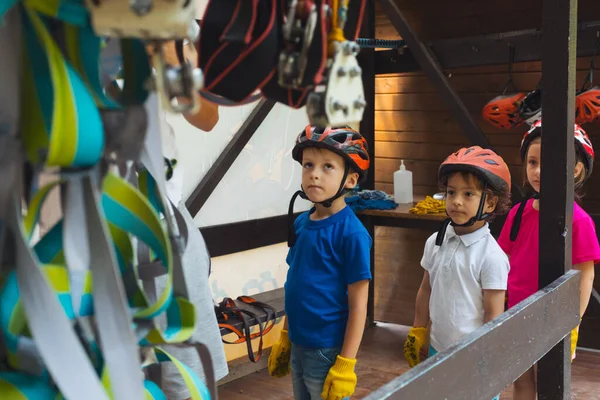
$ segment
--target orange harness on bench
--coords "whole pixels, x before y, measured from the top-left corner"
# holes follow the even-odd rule
[[[264,323],[260,323],[260,316],[252,311],[238,307],[233,299],[227,297],[223,299],[215,309],[217,316],[219,327],[227,330],[231,333],[235,333],[239,338],[233,342],[222,339],[225,344],[238,344],[246,342],[248,350],[249,359],[254,363],[258,362],[262,356],[263,342],[263,336],[272,330],[275,324],[277,317],[277,310],[269,304],[257,301],[253,298],[248,296],[239,296],[237,300],[260,309],[264,312],[266,317]],[[243,330],[241,331],[227,322],[231,318],[235,318],[240,320],[243,324]],[[256,321],[259,331],[254,333],[250,333],[249,317]],[[257,354],[255,357],[252,347],[251,339],[260,338]]]

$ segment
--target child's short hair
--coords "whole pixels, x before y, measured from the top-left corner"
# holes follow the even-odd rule
[[[506,214],[511,209],[511,193],[506,190],[496,190],[489,185],[485,188],[486,200],[490,199],[491,197],[495,197],[498,199],[494,210],[487,219],[491,221],[497,216]],[[438,184],[440,191],[447,192],[448,181],[451,176],[455,174],[459,174],[468,182],[475,182],[475,187],[479,190],[484,191],[485,181],[476,174],[466,171],[457,171],[440,177]]]

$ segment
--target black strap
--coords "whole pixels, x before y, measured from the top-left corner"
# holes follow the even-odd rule
[[[449,218],[446,218],[443,222],[439,230],[438,231],[436,238],[436,246],[441,246],[443,242],[448,225],[453,221]]]
[[[308,198],[303,190],[298,190],[300,191],[295,192],[290,201],[288,211],[288,247],[293,247],[296,241],[296,233],[294,228],[294,224],[295,220],[293,213],[294,205],[295,201],[298,196],[308,201]]]
[[[481,197],[476,215],[463,224],[454,224],[450,218],[445,219],[440,228],[436,237],[436,246],[442,246],[444,238],[448,225],[452,224],[453,226],[462,227],[468,227],[473,225],[477,222],[481,220],[487,220],[491,215],[483,212],[485,204],[486,198],[487,182],[484,185],[482,197]]]
[[[536,199],[540,197],[536,192],[532,195],[528,196],[524,199],[521,202],[513,220],[513,223],[511,227],[510,236],[510,240],[514,242],[517,239],[520,228],[523,212],[524,214],[524,209],[527,203],[531,198]]]
[[[288,211],[288,247],[293,247],[295,243],[296,239],[296,235],[294,227],[294,223],[295,219],[293,216],[293,209],[295,201],[298,196],[306,200],[309,200],[303,189],[294,193],[290,201]],[[346,162],[344,174],[337,192],[334,196],[330,198],[315,204],[320,204],[327,208],[331,207],[333,201],[342,196],[345,192],[345,188],[344,188],[348,174],[349,174],[350,168],[347,162]]]
[[[184,53],[183,44],[183,40],[176,40],[175,43],[175,48],[177,57],[179,62],[182,66],[186,64],[186,61]]]
[[[265,303],[257,301],[251,297],[245,296],[241,296],[236,299],[244,303],[260,309],[265,313],[265,320],[262,324],[258,315],[250,310],[237,307],[231,298],[224,298],[222,302],[215,306],[218,321],[221,327],[239,335],[237,331],[227,326],[229,318],[235,317],[242,322],[242,333],[247,346],[248,356],[252,363],[256,363],[261,359],[263,347],[263,336],[274,326],[277,316],[277,312],[275,308]],[[249,333],[250,329],[249,318],[254,319],[259,330],[259,335]],[[259,344],[256,356],[252,347],[252,338],[259,337]],[[239,344],[241,341],[232,342],[222,339],[225,344]],[[273,324],[269,327],[269,323]]]

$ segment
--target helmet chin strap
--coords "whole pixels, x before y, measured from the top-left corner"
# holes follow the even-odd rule
[[[295,192],[290,201],[288,212],[288,247],[293,247],[296,240],[296,236],[294,226],[294,220],[293,213],[294,205],[295,201],[298,196],[305,200],[310,200],[304,191],[303,187],[301,185],[301,190]],[[349,166],[346,164],[344,174],[337,192],[334,196],[326,200],[320,202],[316,202],[313,204],[320,204],[327,208],[330,208],[333,202],[344,194],[345,190],[344,189],[347,177],[349,173]]]
[[[465,223],[461,224],[457,224],[453,222],[451,218],[446,218],[442,224],[440,228],[436,237],[436,246],[440,246],[442,245],[447,228],[450,224],[455,227],[468,227],[472,226],[477,222],[483,220],[487,220],[491,215],[483,212],[486,200],[486,195],[487,184],[484,184],[483,194],[480,200],[477,212],[475,216],[471,218]]]

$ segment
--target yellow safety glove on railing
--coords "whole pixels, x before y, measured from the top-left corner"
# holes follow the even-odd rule
[[[423,345],[425,344],[427,336],[427,328],[423,327],[412,327],[409,332],[407,339],[404,345],[404,356],[408,363],[411,368],[415,366],[420,363],[420,352]]]
[[[349,359],[338,355],[335,363],[330,369],[325,381],[321,396],[323,400],[341,400],[354,394],[357,382],[357,377],[354,370],[356,363],[356,359]]]
[[[268,361],[268,370],[270,375],[276,377],[282,377],[290,373],[291,342],[289,339],[287,330],[282,329],[279,341],[273,345]]]

